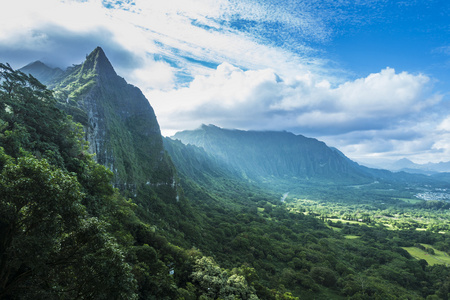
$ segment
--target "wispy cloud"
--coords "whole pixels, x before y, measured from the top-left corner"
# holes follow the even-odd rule
[[[228,62],[246,69],[258,69],[272,66],[279,73],[296,72],[300,69],[319,69],[323,62],[320,58],[311,56],[311,50],[301,38],[323,39],[326,34],[320,23],[307,13],[295,15],[284,7],[271,4],[260,4],[256,2],[194,0],[190,1],[173,0],[160,2],[139,0],[126,2],[93,0],[89,1],[70,1],[42,0],[38,5],[35,1],[17,0],[7,6],[4,14],[10,17],[2,19],[0,38],[2,44],[17,48],[39,50],[43,53],[49,53],[54,50],[55,45],[64,43],[80,50],[77,37],[84,37],[91,43],[96,39],[105,49],[117,47],[128,51],[141,60],[142,68],[155,65],[152,61],[167,62],[167,72],[173,72],[183,78],[187,75],[195,76],[209,71],[207,64],[217,65],[223,62]],[[295,43],[296,53],[268,41],[261,43],[273,23],[288,29],[277,31],[296,35],[299,41]],[[66,61],[78,62],[80,56],[67,55]],[[253,23],[246,31],[239,22]],[[118,68],[125,68],[121,62],[117,61]],[[148,88],[159,87],[149,82]],[[60,36],[57,32],[64,32],[65,36]],[[277,33],[274,29],[272,37]],[[294,39],[284,39],[289,42]]]
[[[450,57],[450,46],[448,45],[444,46],[443,46],[435,48],[432,51],[432,53],[436,54],[440,54],[449,55]]]

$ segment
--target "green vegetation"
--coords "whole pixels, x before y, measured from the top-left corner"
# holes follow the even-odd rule
[[[0,94],[0,119],[2,126],[0,132],[0,245],[1,257],[0,288],[0,298],[14,299],[59,298],[89,298],[106,299],[113,298],[136,299],[135,288],[136,283],[121,247],[107,230],[108,213],[118,213],[117,209],[127,202],[114,192],[109,183],[112,174],[103,167],[95,164],[85,152],[84,142],[80,138],[79,127],[55,107],[56,103],[50,92],[34,78],[13,70],[7,65],[0,64],[1,85]]]
[[[216,294],[226,298],[232,298],[236,295],[249,298],[255,291],[245,280],[252,278],[253,270],[247,267],[239,267],[229,271],[222,269],[211,259],[204,258],[199,250],[184,250],[167,241],[167,237],[182,244],[181,231],[172,232],[178,223],[189,225],[180,213],[191,214],[186,199],[178,202],[180,214],[171,204],[162,202],[154,191],[148,190],[152,199],[151,203],[137,205],[121,196],[111,185],[113,174],[104,167],[94,162],[91,155],[86,153],[87,146],[82,137],[81,128],[57,107],[57,103],[50,92],[33,77],[14,70],[7,65],[0,65],[1,72],[0,107],[0,198],[1,257],[0,274],[0,299],[77,299],[136,299],[189,299],[209,296],[208,284],[200,274],[214,267],[222,282]],[[144,219],[149,219],[159,213],[165,222],[156,222],[160,227],[141,221],[135,212]],[[151,214],[145,211],[149,209],[156,209]]]
[[[204,232],[205,240],[196,241],[197,246],[207,253],[212,253],[220,264],[229,268],[235,265],[246,264],[255,269],[259,281],[254,282],[256,293],[261,299],[275,299],[285,292],[302,299],[397,299],[402,298],[423,299],[429,296],[443,297],[448,291],[448,269],[442,265],[428,265],[426,261],[416,259],[403,249],[418,243],[427,243],[446,252],[450,251],[450,235],[437,232],[447,225],[448,210],[439,209],[442,205],[418,201],[414,205],[397,199],[416,192],[411,186],[378,184],[364,185],[357,188],[319,185],[312,187],[305,184],[293,188],[284,202],[280,201],[282,195],[269,192],[266,184],[248,183],[218,160],[201,149],[191,145],[185,146],[178,141],[166,139],[165,144],[180,174],[182,184],[187,197],[192,200],[193,208],[205,213],[202,219],[213,224],[198,224],[198,229]],[[280,186],[270,186],[274,190],[281,190],[289,185],[283,181]],[[415,228],[427,229],[421,231]]]
[[[86,59],[82,64],[72,66],[48,85],[54,90],[54,95],[58,102],[58,106],[73,117],[74,121],[81,123],[84,127],[85,137],[89,142],[89,152],[95,154],[95,160],[114,172],[113,184],[130,197],[134,198],[137,194],[142,193],[145,185],[152,185],[151,190],[166,201],[176,197],[176,189],[169,196],[164,186],[171,185],[176,179],[172,163],[165,153],[159,127],[153,110],[144,96],[137,88],[126,83],[124,79],[117,75],[101,48],[96,48]]]
[[[382,181],[356,185],[329,184],[331,179],[277,179],[272,177],[257,181],[200,148],[167,139],[163,142],[171,158],[159,148],[160,139],[148,149],[143,141],[145,123],[129,122],[123,129],[118,116],[109,120],[108,134],[124,170],[115,174],[95,162],[84,139],[83,126],[77,124],[63,111],[71,111],[33,77],[0,64],[0,254],[0,299],[205,299],[450,299],[450,269],[444,260],[450,252],[449,204],[441,201],[406,201],[425,188],[420,182]],[[104,101],[124,97],[124,90],[115,90],[104,81],[114,73],[99,73],[95,85],[82,91],[82,98],[104,89],[99,101]],[[101,68],[97,61],[89,58],[83,68],[87,72]],[[117,189],[110,184],[125,179],[128,186]],[[146,184],[147,169],[152,169],[152,179]],[[427,261],[426,256],[440,259],[443,263]],[[162,164],[154,164],[156,156]],[[74,108],[79,100],[73,97]]]
[[[410,255],[417,259],[423,259],[430,265],[443,264],[450,267],[450,258],[447,252],[441,251],[434,248],[430,245],[423,244],[419,244],[413,247],[404,247],[405,251],[406,249]]]

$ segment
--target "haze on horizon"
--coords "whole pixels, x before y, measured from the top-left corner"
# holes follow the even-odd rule
[[[285,130],[322,140],[359,162],[375,162],[381,159],[399,159],[405,157],[417,163],[450,161],[450,113],[449,100],[450,84],[450,3],[445,0],[392,1],[380,0],[355,1],[221,0],[174,0],[164,1],[128,0],[124,1],[102,0],[41,0],[15,0],[3,4],[0,25],[0,61],[9,63],[16,69],[39,59],[50,66],[64,68],[81,62],[97,45],[102,47],[119,75],[142,90],[155,110],[163,135],[171,135],[177,131],[198,128],[202,123],[247,130]]]

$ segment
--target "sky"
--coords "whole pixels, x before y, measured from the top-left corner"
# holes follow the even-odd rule
[[[318,139],[340,150],[350,158],[366,164],[377,164],[406,157],[417,163],[450,161],[450,0],[164,0],[78,0],[0,0],[2,11],[0,22],[0,62],[9,63],[14,68],[19,68],[38,59],[50,66],[64,68],[82,62],[95,47],[101,46],[119,75],[143,91],[156,113],[163,135],[169,136],[180,130],[194,129],[203,124],[246,130],[284,130]]]

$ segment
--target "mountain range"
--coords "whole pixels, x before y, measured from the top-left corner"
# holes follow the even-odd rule
[[[149,184],[158,185],[173,185],[175,181],[174,168],[164,151],[163,143],[158,123],[154,112],[149,102],[138,88],[127,84],[125,80],[117,75],[102,49],[98,47],[90,54],[82,64],[73,66],[64,71],[58,68],[51,68],[38,61],[25,66],[21,70],[34,76],[53,90],[63,109],[73,116],[75,120],[84,125],[90,152],[95,153],[97,162],[106,166],[115,173],[115,186],[134,190],[137,185]],[[171,138],[180,140],[185,145],[189,144],[199,147],[222,164],[245,180],[259,182],[276,179],[292,181],[312,181],[325,184],[331,183],[358,184],[382,180],[405,181],[405,177],[414,181],[431,180],[417,175],[395,175],[400,172],[432,174],[430,165],[423,165],[419,172],[417,166],[406,159],[392,165],[390,169],[396,173],[373,168],[364,167],[346,157],[342,152],[315,139],[286,132],[264,131],[246,131],[220,128],[213,125],[202,125],[199,129],[179,132]],[[177,168],[184,169],[180,163]],[[145,160],[148,164],[138,163]],[[445,163],[437,166],[445,167]],[[429,168],[425,173],[423,168]]]
[[[63,70],[51,68],[40,62],[33,62],[20,70],[37,78],[52,90],[59,109],[65,112],[84,129],[85,149],[94,160],[111,170],[112,183],[121,196],[111,191],[106,197],[93,186],[89,186],[100,199],[113,199],[104,216],[96,215],[118,243],[116,253],[122,253],[121,261],[130,265],[122,271],[130,276],[130,287],[140,299],[300,299],[352,299],[401,298],[422,299],[436,293],[447,295],[446,285],[439,280],[446,277],[446,269],[428,268],[426,262],[413,259],[404,248],[420,243],[435,243],[443,249],[448,241],[445,236],[429,232],[408,230],[404,232],[387,230],[382,226],[359,226],[363,219],[370,225],[370,218],[361,210],[366,209],[392,219],[391,211],[383,211],[387,204],[405,206],[399,197],[412,198],[416,190],[425,191],[431,187],[448,187],[448,174],[435,174],[430,176],[365,167],[351,160],[338,150],[316,139],[281,131],[249,131],[220,128],[214,125],[203,125],[197,129],[178,132],[172,137],[162,137],[154,110],[141,91],[118,76],[102,49],[98,46],[82,63]],[[310,197],[317,200],[337,204],[337,210],[348,216],[347,222],[331,222],[337,218],[324,208],[320,214],[313,211]],[[289,192],[307,198],[305,204],[297,205],[287,197]],[[90,178],[81,178],[84,183],[99,182],[98,174],[89,173]],[[43,282],[43,289],[57,290],[53,286]],[[345,202],[357,205],[348,209],[340,205]],[[317,196],[318,190],[328,192],[327,197]],[[66,284],[64,275],[60,281]],[[2,113],[10,117],[5,109]],[[7,135],[2,133],[0,141]]]
[[[386,170],[366,167],[351,160],[336,148],[327,146],[324,142],[311,138],[287,132],[265,131],[248,131],[225,129],[212,125],[203,125],[195,130],[189,130],[176,133],[171,139],[178,140],[187,145],[193,145],[203,149],[209,155],[220,161],[230,169],[238,173],[245,180],[257,182],[284,182],[289,187],[301,183],[319,185],[344,185],[369,184],[376,181],[399,184],[418,183],[429,183],[445,182],[445,173],[435,174],[431,177],[420,174],[413,174],[403,171],[393,172]]]
[[[423,164],[417,164],[406,158],[403,158],[385,166],[388,169],[394,171],[403,171],[411,173],[416,173],[421,174],[432,175],[437,173],[450,172],[450,162],[429,163]]]
[[[199,129],[195,130],[178,132],[171,138],[180,140],[183,144],[191,144],[204,149],[209,154],[222,161],[232,169],[236,171],[244,178],[255,181],[263,181],[272,178],[323,181],[346,181],[354,183],[362,182],[369,183],[372,179],[367,176],[357,164],[352,162],[336,149],[328,147],[326,144],[315,139],[293,134],[288,132],[260,131],[248,131],[223,129],[213,125],[202,125]]]

